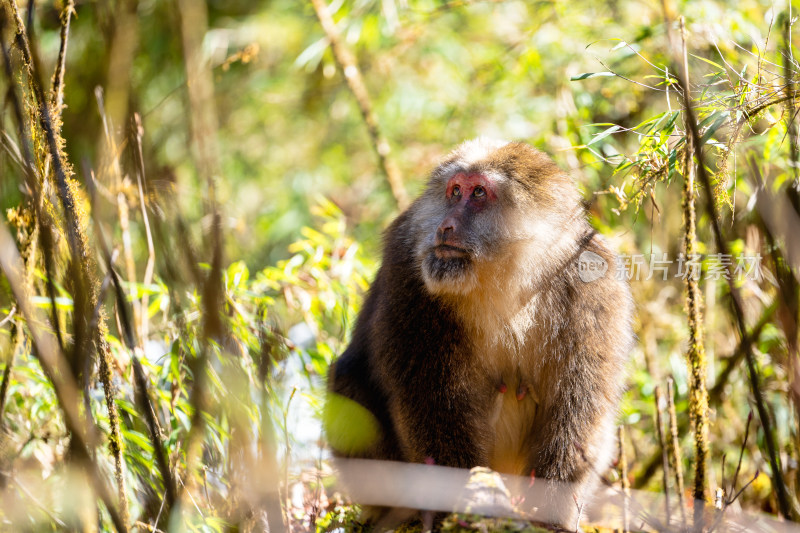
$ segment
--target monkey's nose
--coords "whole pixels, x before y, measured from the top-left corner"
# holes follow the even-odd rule
[[[436,239],[436,246],[460,246],[459,240],[455,234],[455,228],[450,226],[442,228],[437,232]]]
[[[452,241],[456,240],[454,236],[456,229],[456,223],[452,218],[448,217],[441,223],[437,229],[436,235],[437,239],[437,244],[456,244]]]
[[[465,256],[467,252],[462,246],[462,244],[457,234],[455,224],[450,224],[442,223],[436,233],[435,253],[438,258],[452,258]]]

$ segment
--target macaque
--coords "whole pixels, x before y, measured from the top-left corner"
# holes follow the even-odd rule
[[[351,343],[331,368],[329,379],[330,401],[359,405],[373,427],[366,437],[347,438],[346,429],[360,426],[346,419],[351,408],[329,409],[325,425],[335,455],[471,468],[482,465],[503,473],[534,477],[538,480],[573,483],[580,494],[547,502],[558,523],[574,526],[579,500],[608,466],[614,442],[614,422],[625,381],[624,369],[632,342],[632,301],[627,283],[617,278],[617,258],[587,221],[579,193],[569,177],[547,156],[527,144],[478,139],[460,145],[434,170],[423,193],[386,230],[382,263],[358,318]]]

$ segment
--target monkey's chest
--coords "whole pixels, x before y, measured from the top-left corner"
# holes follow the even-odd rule
[[[490,425],[493,429],[493,440],[490,456],[490,468],[500,472],[521,475],[527,475],[529,456],[534,430],[534,422],[538,401],[532,381],[520,373],[517,367],[502,372],[492,411]]]

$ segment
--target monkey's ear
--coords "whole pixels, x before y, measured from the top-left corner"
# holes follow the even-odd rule
[[[346,455],[361,454],[377,443],[380,435],[379,423],[373,414],[367,409],[358,403],[346,397],[329,391],[323,411],[323,428],[329,443],[333,449]]]

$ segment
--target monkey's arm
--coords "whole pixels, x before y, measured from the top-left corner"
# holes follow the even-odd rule
[[[633,337],[630,324],[632,307],[627,287],[610,275],[593,282],[585,283],[567,273],[565,286],[553,296],[553,304],[568,312],[553,319],[556,324],[551,344],[555,350],[546,357],[544,370],[549,379],[543,380],[546,389],[539,393],[540,402],[534,426],[536,444],[530,450],[530,470],[535,477],[574,484],[575,495],[581,498],[587,486],[607,467],[613,447],[613,424],[624,383],[624,367]],[[560,512],[563,522],[574,514],[576,507],[570,497],[565,502]],[[612,265],[614,258],[606,250],[598,249]]]
[[[389,393],[389,409],[405,460],[413,462],[428,462],[439,465],[466,468],[477,466],[488,466],[487,429],[484,421],[488,418],[481,405],[465,386],[470,382],[456,368],[450,369],[445,366],[427,365],[423,370],[413,361],[406,361],[409,369],[405,372],[395,367],[398,376],[403,375],[393,383]],[[424,355],[433,357],[448,356],[429,349]]]
[[[430,462],[441,465],[468,468],[488,464],[487,442],[484,406],[489,404],[477,399],[475,390],[481,388],[476,381],[482,378],[472,375],[471,365],[465,360],[473,356],[465,339],[453,333],[460,331],[451,312],[424,292],[413,287],[414,280],[406,280],[405,299],[385,298],[386,305],[378,314],[377,331],[383,331],[385,336],[376,339],[374,350],[375,367],[387,396],[389,411],[405,461]]]
[[[426,290],[413,254],[408,251],[415,247],[410,243],[408,220],[402,215],[388,232],[383,265],[373,288],[376,294],[374,320],[370,337],[370,354],[377,381],[387,397],[388,412],[405,460],[415,462],[431,461],[440,465],[470,468],[479,465],[488,466],[488,458],[485,411],[492,399],[481,400],[474,391],[483,389],[480,376],[474,376],[472,346],[453,310]]]

